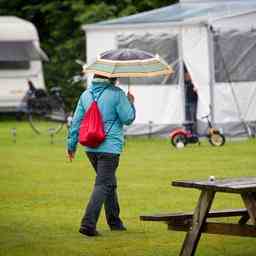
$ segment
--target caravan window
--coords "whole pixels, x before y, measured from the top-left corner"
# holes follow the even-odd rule
[[[26,70],[30,68],[30,62],[47,58],[47,57],[41,49],[32,41],[0,41],[0,70]]]
[[[214,39],[214,51],[215,73],[215,82],[235,82],[256,81],[256,31],[241,31],[233,30],[228,32],[215,32]]]
[[[0,70],[26,70],[30,68],[30,62],[28,61],[21,61],[17,62],[11,61],[0,61]]]
[[[134,78],[130,79],[130,83],[139,85],[139,84],[143,85],[148,84],[178,84],[179,65],[178,60],[178,44],[177,35],[165,33],[151,34],[153,33],[139,34],[135,34],[119,34],[117,37],[117,42],[118,48],[135,48],[153,53],[154,54],[159,54],[167,63],[171,65],[174,70],[174,74],[171,77],[167,78],[163,76],[162,77],[144,78]],[[126,79],[121,79],[121,83],[127,83]]]

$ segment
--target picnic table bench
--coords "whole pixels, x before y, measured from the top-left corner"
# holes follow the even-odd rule
[[[193,213],[172,213],[166,214],[144,215],[140,216],[141,221],[160,221],[166,223],[169,229],[177,231],[186,231],[187,233],[180,252],[180,256],[192,256],[195,252],[202,233],[218,234],[227,235],[241,236],[256,237],[256,177],[242,177],[240,178],[232,178],[212,180],[194,181],[196,180],[188,181],[173,181],[171,185],[175,186],[189,188],[195,188],[201,191],[197,204]],[[245,206],[243,209],[231,209],[215,211],[210,211],[216,192],[233,193],[240,194]],[[240,218],[238,223],[208,222],[207,219],[214,218],[220,218],[222,217],[240,217]],[[250,220],[251,224],[246,224]]]

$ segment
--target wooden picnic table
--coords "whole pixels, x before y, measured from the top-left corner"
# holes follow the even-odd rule
[[[242,177],[238,178],[230,178],[199,181],[192,180],[172,181],[173,186],[189,188],[195,188],[201,190],[200,196],[193,214],[192,221],[189,225],[183,222],[180,226],[183,230],[187,228],[187,233],[179,256],[192,256],[195,252],[202,232],[216,234],[221,234],[256,237],[256,177]],[[224,223],[214,223],[206,222],[216,192],[235,193],[240,195],[243,201],[247,211],[247,213],[243,214],[238,224]],[[225,217],[231,217],[234,210],[224,212]],[[250,219],[252,224],[247,226],[246,222]],[[179,226],[174,223],[170,223],[169,225],[175,227]]]
[[[144,221],[163,221],[167,223],[169,229],[179,231],[186,231],[187,233],[180,252],[180,256],[192,256],[195,252],[202,233],[229,235],[239,236],[256,237],[256,177],[242,177],[238,178],[231,178],[208,180],[181,180],[172,182],[173,186],[189,188],[195,188],[201,191],[197,204],[193,213],[178,213],[150,215],[143,215],[139,218]],[[240,195],[244,203],[245,207],[244,209],[232,209],[216,211],[210,211],[216,192],[235,193]],[[240,216],[240,219],[238,223],[207,222],[208,218],[234,217],[235,216]],[[250,218],[251,223],[247,224]]]

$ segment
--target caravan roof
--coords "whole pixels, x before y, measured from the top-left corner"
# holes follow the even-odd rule
[[[39,39],[38,34],[36,28],[32,23],[17,17],[9,16],[2,16],[0,19],[0,61],[17,61],[40,60],[48,60],[48,57],[40,47],[39,44]]]
[[[0,37],[0,41],[31,41],[38,40],[38,34],[36,29],[34,25],[31,23],[27,21],[17,17],[9,16],[0,17],[0,32],[1,30]]]
[[[209,21],[209,19],[222,18],[231,15],[236,15],[249,12],[256,10],[256,0],[214,0],[181,0],[180,3],[141,13],[120,18],[107,21],[99,22],[94,24],[88,25],[83,26],[83,29],[101,27],[115,25],[127,25],[147,23],[156,23],[193,21],[195,20],[199,22],[205,21]]]

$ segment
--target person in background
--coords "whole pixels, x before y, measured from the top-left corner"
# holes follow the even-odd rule
[[[32,97],[33,97],[34,94],[36,90],[36,88],[31,80],[27,80],[28,89],[27,89],[26,93],[23,98],[22,101],[22,102],[27,103],[28,100]]]
[[[186,126],[185,124],[186,129],[196,134],[197,132],[197,111],[198,99],[198,95],[197,90],[192,81],[190,74],[187,69],[188,68],[184,67],[184,76],[185,96],[185,110]]]
[[[96,98],[100,95],[98,101],[98,105],[101,112],[104,123],[105,131],[108,131],[106,139],[96,148],[84,147],[89,160],[96,173],[96,177],[94,187],[88,204],[81,222],[79,232],[84,235],[89,236],[97,236],[99,233],[96,228],[102,206],[104,205],[107,223],[111,230],[122,231],[127,230],[120,217],[120,209],[118,201],[116,171],[119,164],[119,159],[124,143],[123,125],[129,125],[134,121],[135,117],[134,97],[129,92],[127,96],[119,87],[115,86],[116,79],[109,79],[105,76],[95,75],[89,88],[81,94],[74,114],[69,132],[67,147],[67,152],[70,162],[74,159],[78,141],[78,136],[80,124],[85,113],[92,101],[92,96]]]
[[[34,98],[34,94],[36,90],[36,89],[32,81],[31,80],[27,80],[27,82],[28,88],[19,105],[16,110],[16,118],[17,120],[21,120],[24,113],[26,113],[28,110],[28,106],[27,108],[28,102],[33,96]]]
[[[25,100],[26,102],[31,99],[34,98],[39,98],[46,97],[47,95],[46,91],[45,90],[45,89],[40,88],[36,88],[34,84],[31,80],[27,80],[28,88],[27,92],[24,98],[24,102]]]

